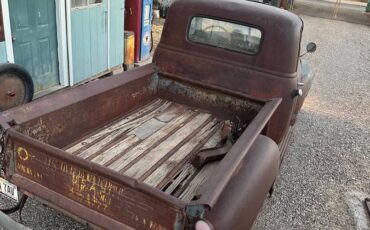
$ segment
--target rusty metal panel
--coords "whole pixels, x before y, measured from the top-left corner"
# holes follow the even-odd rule
[[[170,8],[167,17],[172,19],[166,21],[166,25],[163,31],[160,43],[152,61],[161,65],[162,61],[157,59],[162,55],[160,50],[165,49],[176,50],[181,52],[204,57],[218,57],[223,60],[246,64],[259,68],[286,75],[296,73],[300,48],[300,43],[303,26],[302,20],[295,14],[273,7],[269,7],[262,4],[246,1],[237,1],[221,0],[217,1],[199,0],[178,0],[173,3]],[[226,21],[231,21],[252,26],[261,29],[263,38],[262,45],[259,53],[255,55],[247,55],[222,49],[219,49],[205,45],[192,43],[187,37],[190,19],[196,15],[200,15]],[[192,72],[192,68],[183,70]],[[171,57],[177,59],[176,55]],[[177,68],[184,68],[182,65]]]
[[[140,106],[153,100],[153,96],[156,92],[156,83],[152,83],[153,66],[150,65],[127,72],[124,76],[118,75],[113,77],[102,79],[44,97],[20,107],[14,108],[3,112],[1,117],[5,120],[14,120],[17,125],[16,129],[20,132],[45,143],[61,148],[68,144],[70,144],[93,130],[100,128],[126,113]]]
[[[53,148],[32,140],[14,131],[9,131],[9,137],[13,142],[13,152],[15,160],[15,175],[19,175],[60,194],[66,199],[70,199],[83,205],[106,216],[137,229],[177,229],[181,228],[184,217],[183,204],[174,200],[168,199],[158,191],[145,191],[153,188],[138,185],[137,182],[128,178],[118,178],[108,174],[114,174],[114,172],[106,172],[91,163],[67,154],[64,160],[62,154],[54,153]],[[99,220],[94,220],[92,224],[100,225]],[[21,189],[28,191],[33,188],[21,187]],[[18,186],[17,180],[10,180]],[[42,197],[44,200],[48,197]]]
[[[287,134],[297,99],[294,94],[297,89],[297,77],[299,73],[298,64],[301,37],[303,29],[303,22],[298,16],[286,11],[256,3],[245,1],[231,1],[221,0],[216,2],[204,0],[177,0],[171,6],[168,15],[173,20],[168,20],[162,34],[161,41],[153,57],[153,61],[160,69],[160,74],[171,75],[176,75],[184,79],[201,82],[207,85],[211,85],[246,94],[253,97],[262,99],[283,98],[282,102],[278,109],[271,119],[267,128],[267,135],[279,144]],[[190,21],[194,15],[200,15],[222,20],[249,25],[262,30],[262,45],[259,53],[252,55],[244,54],[192,42],[187,39],[187,34]]]
[[[158,83],[158,95],[169,100],[195,107],[201,108],[213,112],[211,113],[221,118],[229,119],[237,116],[246,120],[252,120],[257,114],[265,102],[266,101],[250,97],[245,94],[238,94],[237,92],[233,91],[228,92],[227,90],[199,82],[193,82],[189,79],[182,79],[181,77],[174,75],[161,74]]]
[[[248,154],[250,149],[262,130],[266,125],[277,108],[281,102],[281,99],[274,99],[271,101],[266,103],[258,114],[249,125],[247,129],[243,133],[238,140],[233,146],[225,157],[221,162],[216,171],[214,172],[212,177],[203,184],[199,189],[199,199],[192,202],[195,205],[206,205],[211,208],[214,206],[221,195],[223,191],[236,172],[240,169],[242,160]]]

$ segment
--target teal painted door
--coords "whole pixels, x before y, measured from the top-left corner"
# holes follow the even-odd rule
[[[39,91],[59,84],[58,58],[57,47],[56,14],[55,0],[9,0],[9,6],[11,26],[13,40],[13,44],[15,63],[22,65],[30,72],[34,81],[35,91]]]
[[[3,63],[7,62],[7,60],[6,47],[5,42],[0,42],[0,64]]]
[[[110,0],[109,19],[110,17],[110,32],[109,39],[110,43],[109,58],[109,67],[114,67],[122,64],[124,59],[124,8],[125,10],[124,3],[126,1],[120,0]]]
[[[72,48],[73,72],[73,82],[76,83],[84,80],[108,69],[108,7],[107,0],[89,2],[98,2],[87,6],[77,7],[71,9],[71,26]]]

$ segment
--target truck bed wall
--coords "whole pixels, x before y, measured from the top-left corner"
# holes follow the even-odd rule
[[[104,126],[115,119],[132,110],[151,101],[156,93],[156,85],[151,84],[154,71],[150,71],[146,73],[136,73],[141,75],[117,76],[89,83],[64,92],[58,95],[53,95],[49,97],[28,106],[32,111],[39,107],[42,111],[33,119],[25,122],[18,127],[18,131],[31,137],[59,148],[64,147],[92,131]],[[59,108],[54,109],[51,103],[57,103],[61,105]]]
[[[209,111],[218,117],[224,119],[233,119],[237,116],[245,121],[251,121],[257,114],[263,104],[262,102],[248,98],[244,95],[234,94],[234,92],[229,92],[229,94],[209,88],[206,84],[192,83],[186,82],[163,75],[160,74],[158,86],[158,95],[163,98],[179,103]]]
[[[18,118],[15,119],[19,125],[15,128],[20,132],[35,139],[59,148],[65,147],[86,135],[100,128],[159,97],[175,102],[208,111],[220,118],[225,119],[239,119],[246,123],[252,120],[262,106],[263,102],[246,98],[245,96],[227,94],[213,89],[209,89],[204,86],[183,82],[163,76],[160,76],[152,69],[151,72],[148,66],[146,71],[137,72],[136,74],[125,74],[89,83],[46,98],[15,110],[13,114],[18,114],[16,111],[28,110],[31,115],[29,120]],[[55,106],[54,103],[58,103],[61,106]]]

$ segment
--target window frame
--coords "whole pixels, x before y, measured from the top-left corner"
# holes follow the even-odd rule
[[[105,0],[99,0],[102,2],[96,3],[89,3],[89,0],[85,0],[87,1],[87,4],[83,6],[76,6],[74,7],[71,0],[71,10],[74,11],[72,10],[84,9],[96,7],[101,6]]]
[[[2,7],[1,0],[0,2],[0,42],[6,41],[5,40],[4,25],[3,18]]]
[[[185,37],[187,42],[206,46],[218,49],[224,50],[229,52],[241,54],[251,56],[258,56],[261,51],[263,46],[265,33],[263,28],[259,26],[247,23],[240,21],[232,20],[225,18],[218,17],[207,15],[198,14],[196,15],[192,15],[189,19],[187,25],[186,33]],[[231,23],[242,26],[246,26],[252,28],[257,29],[261,32],[261,36],[260,43],[258,50],[254,53],[250,53],[237,50],[230,49],[210,44],[211,43],[205,43],[194,41],[189,38],[189,34],[192,20],[197,17],[199,17],[207,19],[217,20],[219,21]]]

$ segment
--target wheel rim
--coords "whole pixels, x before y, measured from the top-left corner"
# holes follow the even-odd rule
[[[7,74],[0,75],[0,111],[2,110],[6,110],[19,105],[25,103],[26,89],[25,83],[16,75],[11,73],[5,73]]]

